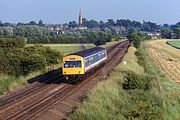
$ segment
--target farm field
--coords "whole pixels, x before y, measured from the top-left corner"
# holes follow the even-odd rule
[[[46,44],[43,46],[48,46],[52,48],[52,49],[57,51],[61,53],[63,55],[65,55],[79,51],[87,49],[94,47],[96,46],[93,44]]]
[[[180,50],[166,44],[167,40],[158,40],[154,41],[150,41],[146,43],[149,45],[149,52],[150,54],[157,63],[157,65],[161,68],[162,72],[166,75],[172,80],[178,83],[180,83]],[[175,43],[177,43],[176,41]]]
[[[43,46],[48,46],[50,47],[54,50],[59,52],[63,55],[65,55],[79,51],[86,50],[84,49],[89,49],[95,47],[95,45],[90,43],[91,44],[46,44]],[[99,46],[101,47],[106,48],[118,43],[119,42],[121,41],[114,41],[112,42],[107,42],[106,44]]]
[[[172,46],[176,48],[180,49],[180,40],[170,40],[172,41],[168,41],[167,43]]]

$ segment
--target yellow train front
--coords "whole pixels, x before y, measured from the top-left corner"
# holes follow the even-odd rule
[[[84,76],[94,68],[103,63],[107,58],[107,53],[106,49],[99,47],[94,47],[96,48],[89,49],[82,51],[76,53],[70,54],[64,57],[63,60],[62,71],[64,76],[68,79],[80,78]]]

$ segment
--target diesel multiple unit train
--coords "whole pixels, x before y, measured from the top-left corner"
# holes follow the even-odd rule
[[[68,55],[63,58],[63,62],[62,69],[63,74],[66,78],[67,79],[75,78],[79,78],[86,75],[89,72],[93,69],[105,62],[105,61],[107,58],[107,53],[106,49],[99,47],[94,47],[96,48],[89,49],[82,51],[71,54]]]

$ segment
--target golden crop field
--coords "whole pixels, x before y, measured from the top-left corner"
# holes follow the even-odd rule
[[[148,51],[149,51],[150,54],[157,63],[157,64],[165,75],[166,75],[172,80],[178,83],[180,83],[180,50],[175,48],[171,46],[166,44],[167,40],[155,40],[151,41],[147,42],[147,43],[149,47]]]

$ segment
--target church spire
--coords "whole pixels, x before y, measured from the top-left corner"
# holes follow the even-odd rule
[[[79,26],[82,26],[82,12],[80,8],[79,15]]]

